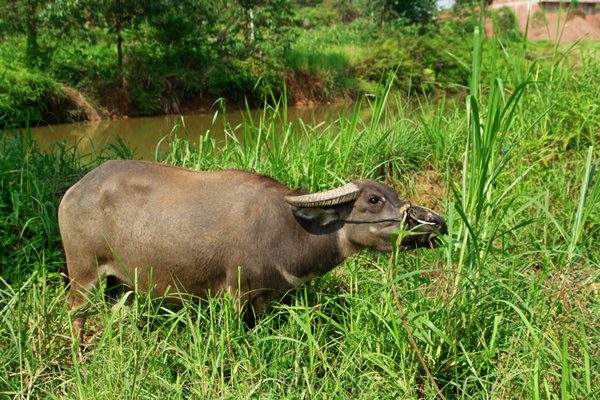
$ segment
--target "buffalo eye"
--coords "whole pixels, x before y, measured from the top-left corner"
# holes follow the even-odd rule
[[[380,199],[376,197],[372,197],[368,200],[371,205],[377,205],[380,201]]]

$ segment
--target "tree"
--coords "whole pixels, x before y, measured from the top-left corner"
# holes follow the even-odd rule
[[[40,50],[38,42],[38,30],[42,21],[40,10],[44,8],[45,1],[40,0],[13,0],[7,2],[2,6],[0,16],[0,26],[5,33],[23,33],[27,36],[26,45],[26,55],[25,60],[29,66],[36,66],[39,64]]]
[[[426,24],[432,22],[436,8],[436,0],[393,0],[389,2],[390,4],[390,11],[401,17],[405,18],[413,24]]]
[[[147,8],[145,14],[150,26],[154,29],[154,37],[165,49],[169,49],[173,45],[177,46],[192,45],[190,46],[206,45],[211,37],[218,36],[218,26],[219,8],[217,2],[213,0],[184,0],[174,1],[154,0],[147,2]]]
[[[402,18],[410,24],[418,24],[423,25],[432,23],[436,8],[436,0],[369,0],[367,7],[371,11],[372,15],[377,15],[381,26],[381,34],[383,38],[385,34],[385,26],[386,22],[394,21]]]
[[[148,0],[80,0],[84,3],[89,14],[89,22],[99,27],[106,26],[110,31],[114,30],[117,50],[117,68],[120,74],[123,69],[123,41],[122,30],[128,28],[132,28],[136,26],[145,19],[146,15]]]

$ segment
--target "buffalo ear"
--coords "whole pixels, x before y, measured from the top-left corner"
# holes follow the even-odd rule
[[[338,220],[342,219],[340,214],[336,208],[332,207],[323,208],[321,207],[294,207],[293,212],[296,217],[312,221],[322,226],[327,225]]]

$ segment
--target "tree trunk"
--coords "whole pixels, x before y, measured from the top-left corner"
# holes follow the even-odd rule
[[[248,28],[249,21],[247,15],[246,18],[244,20],[243,32],[244,40],[244,48],[247,50],[249,47]]]
[[[385,4],[382,8],[381,21],[381,38],[383,39],[385,35]]]
[[[28,2],[27,7],[27,24],[28,28],[27,32],[26,53],[26,58],[28,63],[32,66],[37,65],[37,61],[39,57],[39,50],[37,40],[37,17],[36,19],[37,2]]]
[[[254,9],[250,8],[250,41],[253,42],[255,38],[254,35],[254,19],[253,10]]]
[[[121,0],[116,0],[116,20],[115,18],[116,23],[117,45],[117,57],[118,71],[120,75],[123,69],[122,48],[122,43],[123,41],[121,31]]]

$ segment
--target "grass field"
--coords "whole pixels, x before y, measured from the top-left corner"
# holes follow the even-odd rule
[[[396,288],[403,314],[431,375],[447,399],[600,399],[600,254],[599,113],[600,56],[596,50],[570,48],[545,60],[531,59],[526,49],[505,49],[494,40],[485,40],[475,31],[473,61],[463,62],[472,75],[465,109],[448,110],[443,104],[424,103],[415,111],[407,111],[402,100],[391,102],[390,80],[379,87],[378,96],[369,99],[374,115],[365,122],[351,106],[333,129],[315,135],[310,125],[287,120],[285,101],[264,108],[263,114],[229,130],[231,135],[223,149],[206,133],[194,144],[184,138],[182,125],[168,139],[170,151],[157,155],[159,161],[204,170],[237,168],[264,173],[291,186],[322,191],[359,176],[388,182],[416,204],[431,206],[446,217],[450,231],[440,249],[394,255],[390,276],[390,255],[364,252],[293,292],[290,304],[273,304],[253,329],[247,329],[226,298],[172,307],[136,293],[131,309],[113,313],[104,304],[102,286],[92,303],[82,357],[71,341],[70,321],[60,272],[64,264],[56,217],[61,191],[105,159],[133,157],[132,150],[122,141],[91,158],[62,143],[43,153],[24,129],[7,127],[0,136],[0,319],[0,394],[6,398],[150,398],[154,399],[205,398],[385,398],[430,399],[439,398],[405,329],[391,289]],[[399,104],[393,118],[387,117],[389,104]]]

